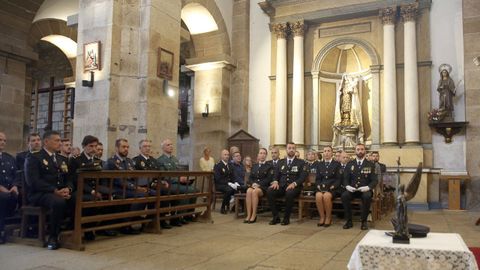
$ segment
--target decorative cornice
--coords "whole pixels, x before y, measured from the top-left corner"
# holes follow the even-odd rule
[[[304,34],[307,28],[307,25],[303,22],[305,21],[297,21],[292,24],[290,24],[290,28],[294,36],[304,36]]]
[[[267,15],[271,17],[275,16],[275,9],[272,5],[270,1],[266,1],[262,2],[259,2],[258,4],[260,7]]]
[[[397,12],[396,11],[396,7],[388,7],[380,10],[379,15],[384,25],[395,24]]]
[[[289,31],[289,27],[288,23],[284,22],[286,23],[282,23],[270,24],[270,28],[272,32],[274,32],[278,39],[282,39],[280,38],[286,39],[286,38],[288,35]]]
[[[411,21],[415,21],[416,17],[418,13],[418,4],[417,2],[412,4],[401,6],[400,11],[401,16],[403,21],[406,22]]]

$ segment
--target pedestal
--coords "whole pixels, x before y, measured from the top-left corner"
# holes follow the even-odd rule
[[[442,180],[447,180],[448,182],[448,209],[451,210],[461,210],[460,200],[461,198],[461,186],[462,180],[469,180],[470,176],[467,174],[463,175],[441,175],[440,178]]]

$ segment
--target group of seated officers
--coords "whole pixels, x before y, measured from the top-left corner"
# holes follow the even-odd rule
[[[35,206],[41,206],[49,211],[48,237],[47,246],[51,251],[59,248],[58,237],[65,220],[69,221],[69,228],[73,223],[73,216],[76,196],[82,196],[83,201],[151,196],[156,196],[158,184],[161,195],[196,192],[186,177],[157,179],[127,179],[125,184],[121,179],[114,179],[111,190],[108,184],[103,185],[95,180],[85,179],[83,190],[77,190],[77,178],[79,169],[92,170],[98,169],[111,170],[178,170],[178,160],[173,154],[173,144],[168,138],[161,143],[163,153],[157,160],[151,156],[151,140],[140,140],[139,145],[140,154],[132,159],[128,158],[129,150],[129,142],[125,139],[118,139],[115,143],[115,154],[106,161],[102,161],[98,151],[100,142],[96,137],[88,135],[83,138],[82,145],[83,150],[78,156],[66,157],[61,154],[62,139],[57,131],[46,131],[41,141],[39,134],[31,134],[28,140],[29,150],[16,154],[16,158],[3,151],[7,141],[6,135],[0,131],[0,245],[6,242],[5,219],[13,215],[19,204],[19,193],[24,191],[28,204]],[[172,218],[169,223],[161,220],[161,227],[168,230],[174,226],[181,226],[195,220],[194,216],[184,213],[182,218]],[[170,201],[162,201],[161,206],[189,204],[194,203],[193,199]],[[105,209],[107,213],[130,210],[122,206]],[[131,204],[131,210],[140,210],[149,207],[143,203]],[[129,227],[122,228],[121,233],[136,234],[141,232]],[[117,231],[107,230],[95,232],[109,236],[117,235]],[[94,232],[89,232],[85,234],[85,240],[94,240],[95,236]],[[91,209],[85,209],[84,215],[94,214]],[[25,181],[25,190],[21,191],[22,181]]]
[[[341,197],[345,213],[346,222],[342,228],[349,229],[353,227],[351,201],[355,198],[360,198],[362,202],[361,207],[361,230],[368,230],[367,219],[373,194],[373,190],[377,184],[377,176],[375,168],[375,162],[366,159],[366,150],[364,144],[357,144],[355,148],[355,158],[351,159],[344,151],[340,152],[337,158],[333,159],[333,149],[330,145],[323,148],[323,160],[317,160],[311,152],[307,153],[307,160],[300,159],[296,153],[296,146],[293,142],[289,142],[286,147],[287,156],[283,159],[279,159],[279,150],[275,146],[271,152],[272,160],[266,161],[268,150],[262,147],[258,152],[257,161],[253,166],[244,189],[246,197],[246,216],[244,223],[256,223],[258,204],[261,197],[266,196],[268,203],[273,215],[270,225],[288,225],[295,199],[298,198],[304,188],[304,183],[310,174],[315,174],[314,190],[317,209],[320,217],[317,226],[329,227],[332,223],[332,200],[336,197]],[[214,178],[216,191],[223,192],[223,198],[221,208],[221,213],[226,215],[231,196],[240,190],[232,163],[229,159],[229,151],[225,149],[221,153],[221,159],[214,167]],[[284,198],[285,208],[283,219],[281,219],[277,205],[277,198]]]

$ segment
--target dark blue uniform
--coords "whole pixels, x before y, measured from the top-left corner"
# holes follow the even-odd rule
[[[252,186],[254,182],[255,183],[259,185],[264,194],[266,194],[268,188],[272,180],[274,171],[273,168],[273,164],[266,162],[263,164],[257,163],[253,165],[249,178],[249,186]]]
[[[123,170],[130,171],[135,170],[135,164],[132,159],[128,158],[129,157],[122,158],[117,155],[115,155],[108,159],[105,164],[103,168],[106,170]],[[120,179],[114,179],[113,188],[114,186],[114,196],[123,196],[123,187],[125,184],[125,197],[128,198],[143,196],[143,195],[135,191],[136,187],[135,186],[135,179],[127,179],[125,183]]]
[[[63,156],[52,154],[52,157],[44,148],[38,152],[30,154],[26,159],[25,168],[25,177],[28,188],[28,201],[34,205],[41,206],[51,211],[49,231],[50,237],[56,238],[60,232],[60,226],[64,219],[66,213],[73,215],[74,204],[75,202],[73,195],[70,199],[63,198],[54,194],[54,190],[66,188],[73,190],[74,186],[69,180],[68,174],[69,174],[68,162]]]
[[[340,163],[334,160],[330,162],[322,161],[318,162],[316,170],[316,179],[315,184],[317,191],[322,192],[330,192],[334,197],[339,195],[337,190],[339,189],[341,181],[342,181],[341,176],[341,167],[342,167]]]
[[[230,199],[235,193],[234,189],[227,184],[230,183],[235,183],[234,174],[234,170],[233,165],[229,162],[225,163],[221,160],[216,164],[215,164],[213,169],[214,175],[215,188],[217,192],[222,192],[224,196],[222,201],[221,212],[226,214],[226,208],[228,208],[229,203]]]
[[[10,190],[13,186],[17,186],[17,188],[20,186],[17,180],[17,168],[15,163],[15,159],[9,154],[4,152],[0,152],[0,186],[8,190]],[[4,231],[5,222],[5,218],[14,214],[18,201],[18,195],[14,193],[10,192],[4,192],[0,191],[0,232]]]
[[[345,210],[346,218],[350,222],[352,218],[351,201],[354,198],[361,198],[362,202],[361,211],[361,221],[366,222],[368,216],[373,193],[373,189],[376,187],[377,181],[377,177],[375,173],[375,167],[373,163],[368,161],[365,158],[362,163],[358,165],[358,161],[355,159],[347,163],[344,171],[343,182],[344,187],[351,186],[357,189],[361,187],[367,186],[371,189],[366,192],[362,192],[358,191],[354,192],[350,192],[347,190],[342,193],[342,200],[343,206]]]
[[[279,215],[276,205],[276,198],[285,196],[285,215],[282,224],[287,225],[289,222],[291,211],[296,197],[298,197],[302,189],[303,183],[308,175],[309,172],[304,160],[295,158],[289,163],[286,158],[279,161],[275,169],[273,181],[278,181],[279,189],[275,190],[269,188],[267,191],[267,195],[269,203],[273,216],[272,223],[278,223]],[[295,188],[287,191],[286,188],[293,183],[297,184]]]

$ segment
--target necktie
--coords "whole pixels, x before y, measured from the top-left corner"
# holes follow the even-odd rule
[[[326,162],[326,167],[328,167],[330,163],[331,162]]]
[[[291,166],[292,160],[288,160],[288,164],[286,165]]]
[[[361,164],[361,161],[358,161],[358,166],[361,166],[362,162]]]

